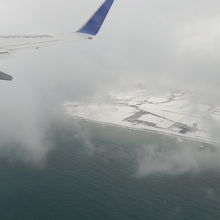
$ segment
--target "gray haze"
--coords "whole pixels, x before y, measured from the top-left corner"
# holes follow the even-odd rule
[[[42,162],[51,146],[47,142],[46,132],[53,117],[62,117],[62,109],[60,104],[68,100],[85,100],[89,101],[95,97],[103,97],[111,90],[128,90],[141,82],[145,88],[160,92],[178,89],[195,91],[200,94],[199,98],[214,105],[219,103],[219,88],[220,76],[219,72],[220,30],[219,1],[191,0],[181,1],[169,0],[165,1],[161,0],[115,0],[113,7],[99,35],[92,41],[81,40],[73,43],[54,46],[35,51],[25,51],[16,53],[9,59],[1,60],[1,70],[14,76],[14,82],[0,82],[1,115],[0,120],[0,146],[13,142],[18,144],[25,153],[25,161],[38,161]],[[103,1],[99,0],[66,0],[62,1],[54,0],[1,0],[0,17],[1,34],[43,34],[68,33],[77,30]],[[4,149],[3,154],[9,155]],[[183,152],[183,157],[188,153]]]

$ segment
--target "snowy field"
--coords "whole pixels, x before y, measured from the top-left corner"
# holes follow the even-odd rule
[[[188,138],[206,143],[217,143],[218,139],[215,132],[212,131],[220,125],[220,106],[211,106],[205,103],[201,103],[193,99],[193,94],[189,93],[175,92],[158,96],[154,96],[142,90],[127,94],[123,94],[111,93],[108,102],[94,103],[89,104],[69,102],[65,103],[65,107],[67,112],[70,116],[92,121],[103,124],[111,124],[137,130],[143,130],[165,134],[183,138]]]

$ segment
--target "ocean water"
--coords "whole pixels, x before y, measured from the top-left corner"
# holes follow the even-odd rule
[[[210,159],[204,159],[199,143],[180,142],[172,138],[155,134],[139,133],[118,128],[101,126],[85,122],[77,125],[65,124],[55,124],[51,137],[54,146],[47,156],[47,161],[43,167],[37,167],[17,161],[10,161],[1,156],[0,165],[0,219],[55,220],[71,219],[82,220],[166,220],[215,220],[220,219],[220,173],[217,160],[210,168]],[[174,149],[184,147],[197,149],[192,151],[176,150]],[[214,153],[209,156],[217,154],[209,145],[205,151]],[[191,153],[196,157],[189,160]],[[200,155],[203,159],[199,160]]]

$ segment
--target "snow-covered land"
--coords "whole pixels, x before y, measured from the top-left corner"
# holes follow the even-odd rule
[[[89,103],[91,104],[69,102],[64,104],[69,115],[102,124],[111,124],[126,127],[131,129],[151,131],[183,138],[188,138],[207,143],[214,143],[218,141],[212,131],[215,128],[212,126],[220,124],[220,106],[212,106],[205,103],[200,103],[193,99],[193,94],[189,93],[175,92],[158,96],[153,95],[142,90],[140,90],[129,94],[123,94],[111,93],[109,100],[103,103]]]

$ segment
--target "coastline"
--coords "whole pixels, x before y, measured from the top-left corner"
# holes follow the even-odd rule
[[[193,137],[188,137],[181,134],[177,134],[170,132],[171,133],[161,131],[156,129],[155,130],[151,129],[143,128],[137,128],[129,126],[106,122],[90,119],[80,116],[75,116],[71,115],[70,117],[74,119],[78,119],[81,121],[90,122],[101,126],[110,127],[115,127],[128,130],[131,131],[144,132],[149,133],[162,135],[164,136],[176,138],[176,139],[181,138],[181,142],[182,141],[186,140],[199,143],[203,144],[216,145],[217,143],[213,141],[206,140],[201,138]]]

